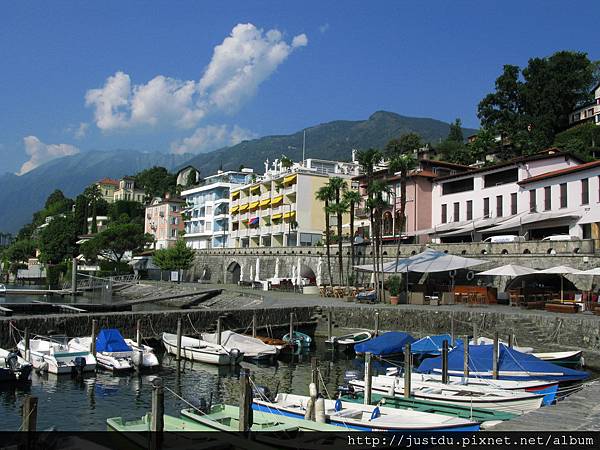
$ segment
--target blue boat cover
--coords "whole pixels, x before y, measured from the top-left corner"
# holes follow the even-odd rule
[[[567,368],[542,360],[530,354],[522,353],[500,343],[498,367],[500,374],[500,379],[515,380],[525,380],[530,379],[564,381],[574,381],[587,379],[590,375],[586,372]],[[492,377],[493,345],[469,345],[469,369],[473,376],[484,378]],[[462,373],[463,369],[464,350],[461,342],[456,347],[448,353],[448,371],[458,371]],[[441,373],[442,360],[441,356],[433,358],[425,359],[415,371],[423,373]],[[514,375],[502,375],[502,372],[514,372]],[[475,375],[476,371],[480,374]]]
[[[440,355],[442,351],[443,343],[444,340],[448,341],[449,350],[453,346],[452,339],[451,335],[447,334],[443,334],[441,335],[427,336],[420,339],[414,342],[411,346],[411,350],[413,354],[419,354]]]
[[[375,355],[382,356],[393,354],[398,354],[403,352],[406,343],[413,343],[416,339],[409,334],[402,332],[387,332],[375,338],[365,342],[355,345],[355,351],[361,353],[370,352]]]
[[[101,352],[126,352],[133,350],[126,343],[124,339],[120,333],[117,329],[101,329],[96,339],[96,351]]]

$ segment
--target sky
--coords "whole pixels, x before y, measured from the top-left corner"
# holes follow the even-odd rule
[[[563,49],[587,52],[591,60],[600,60],[600,47],[589,31],[597,28],[600,3],[587,2],[585,8],[570,8],[566,2],[550,0],[460,1],[430,0],[426,2],[392,1],[193,1],[29,1],[0,1],[0,171],[22,174],[53,158],[91,150],[130,149],[179,153],[200,153],[258,136],[291,133],[316,124],[340,119],[363,120],[379,109],[410,116],[430,117],[448,122],[460,117],[465,127],[478,127],[477,104],[491,90],[504,64],[526,65],[529,57],[546,56]]]

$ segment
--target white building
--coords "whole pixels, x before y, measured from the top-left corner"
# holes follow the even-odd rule
[[[600,82],[592,91],[594,95],[594,99],[592,102],[582,106],[579,108],[573,111],[569,117],[569,125],[576,125],[587,121],[595,123],[596,125],[600,125]]]
[[[329,177],[338,177],[346,179],[348,188],[353,184],[351,178],[359,174],[359,165],[355,162],[339,162],[310,158],[301,163],[294,163],[290,168],[283,168],[280,161],[276,160],[270,165],[268,160],[265,164],[265,174],[257,180],[232,191],[231,206],[231,237],[230,246],[238,248],[269,246],[273,247],[290,246],[311,246],[323,241],[323,233],[325,229],[325,218],[323,210],[323,204],[315,199],[316,192],[329,181]],[[337,224],[332,217],[331,226]]]
[[[231,190],[247,183],[252,175],[252,169],[243,169],[242,172],[233,171],[221,172],[205,178],[199,185],[187,190],[182,191],[181,196],[185,199],[187,204],[184,214],[185,232],[184,239],[189,248],[202,249],[216,247],[228,247],[229,232],[230,194]]]
[[[525,180],[554,171],[577,167],[582,161],[570,154],[561,152],[555,148],[533,155],[519,158],[500,164],[481,168],[468,172],[437,178],[434,182],[432,196],[432,229],[424,230],[424,234],[432,234],[435,241],[454,242],[477,241],[490,235],[509,234],[525,235],[527,239],[539,239],[551,234],[568,233],[577,213],[581,213],[581,206],[571,202],[569,208],[545,209],[541,190],[532,191],[520,183]],[[560,202],[557,192],[550,193],[556,206]]]

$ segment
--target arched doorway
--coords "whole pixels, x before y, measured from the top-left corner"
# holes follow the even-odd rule
[[[301,264],[300,269],[300,274],[302,278],[306,278],[310,280],[309,283],[311,285],[315,285],[316,283],[316,275],[314,271],[308,266],[303,264]]]
[[[240,264],[234,261],[230,263],[227,269],[227,278],[226,282],[229,284],[238,284],[240,280],[240,276],[241,268]]]

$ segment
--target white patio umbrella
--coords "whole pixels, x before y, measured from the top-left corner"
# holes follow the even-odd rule
[[[279,277],[279,266],[280,262],[278,257],[277,256],[275,263],[275,269],[274,278],[278,279]]]
[[[561,303],[563,303],[564,291],[564,275],[569,274],[586,274],[582,271],[568,266],[557,266],[546,269],[537,271],[537,273],[546,274],[556,274],[560,275],[561,283]]]
[[[240,281],[244,281],[244,264],[241,264],[240,267]]]
[[[290,278],[293,280],[295,280],[296,276],[295,271],[296,273],[296,268],[293,264],[291,267],[291,274]]]
[[[538,271],[535,269],[513,264],[510,264],[498,267],[486,271],[480,272],[475,275],[479,276],[500,276],[515,277],[537,273]]]
[[[250,265],[250,281],[253,281],[254,279],[254,266],[252,265]]]
[[[257,258],[256,261],[256,268],[255,277],[255,281],[260,281],[260,258]]]
[[[394,261],[383,264],[382,271],[386,273],[417,272],[425,273],[434,272],[442,272],[463,269],[482,264],[488,262],[483,260],[453,255],[431,249],[425,251],[407,258],[400,258],[398,262]],[[358,270],[373,272],[373,265],[353,266]]]
[[[595,276],[600,275],[600,267],[598,267],[596,268],[591,269],[584,271],[582,271],[581,275],[586,275]]]
[[[318,258],[317,267],[316,282],[317,286],[321,286],[322,282],[322,258],[320,257]]]
[[[296,284],[297,286],[301,286],[302,282],[301,269],[301,260],[299,256],[297,259],[297,263],[296,278],[297,276]]]

